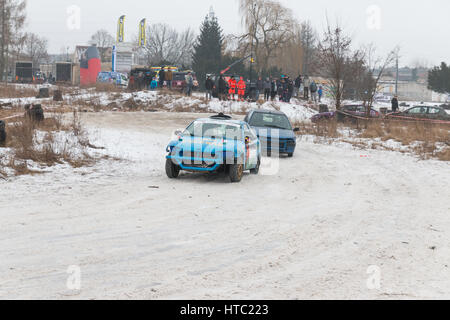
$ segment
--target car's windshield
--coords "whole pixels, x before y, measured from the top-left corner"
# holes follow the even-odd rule
[[[291,124],[290,123],[288,119],[285,115],[277,114],[264,113],[256,112],[252,117],[249,124],[253,127],[266,127],[282,129],[287,130],[292,130]]]
[[[218,138],[233,139],[242,140],[242,136],[241,131],[239,127],[234,125],[229,125],[221,123],[210,123],[199,121],[195,121],[187,128],[183,134],[184,135],[195,137]]]

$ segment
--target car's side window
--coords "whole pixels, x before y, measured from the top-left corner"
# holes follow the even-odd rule
[[[257,137],[251,127],[247,124],[244,127],[244,132],[245,136],[249,136],[252,140],[257,139]]]
[[[440,113],[440,109],[436,108],[429,108],[428,113],[431,114],[438,114]]]
[[[426,108],[422,107],[418,107],[414,108],[408,111],[409,114],[421,114],[426,113]]]

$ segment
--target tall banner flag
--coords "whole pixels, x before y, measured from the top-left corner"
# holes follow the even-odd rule
[[[120,43],[124,42],[124,31],[125,15],[124,15],[120,17],[118,23],[117,40],[118,43]]]
[[[142,19],[139,25],[139,47],[145,47],[146,43],[146,18]]]
[[[112,71],[115,72],[116,72],[117,68],[117,49],[116,45],[113,46],[112,55]]]

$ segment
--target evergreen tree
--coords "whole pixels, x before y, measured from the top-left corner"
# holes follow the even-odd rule
[[[429,72],[428,77],[428,88],[436,92],[446,94],[450,93],[450,67],[446,63],[442,62],[441,66],[436,66]]]
[[[206,78],[206,74],[210,73],[217,74],[219,73],[222,65],[222,59],[223,39],[222,30],[213,12],[206,16],[206,17],[200,28],[200,33],[194,46],[193,63],[193,69],[195,72],[198,80],[201,87],[204,87],[204,83]]]

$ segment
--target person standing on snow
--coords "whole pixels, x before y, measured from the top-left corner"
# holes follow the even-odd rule
[[[281,99],[283,102],[287,102],[288,100],[288,91],[289,89],[288,80],[287,78],[283,78],[282,83],[282,95]]]
[[[167,83],[167,88],[171,90],[172,88],[173,72],[172,73],[171,69],[168,69],[167,73],[166,71],[165,74],[165,79]]]
[[[323,88],[324,87],[320,86],[318,92],[319,99],[319,103],[321,102],[323,94]]]
[[[300,93],[300,88],[302,83],[302,79],[300,74],[295,80],[294,87],[294,97],[298,97],[299,91]]]
[[[238,83],[238,101],[244,101],[246,89],[246,82],[245,82],[243,77],[240,77],[240,81]]]
[[[256,99],[259,100],[259,98],[262,91],[263,93],[264,86],[264,82],[261,77],[259,77],[256,83],[256,87],[257,91],[256,92]]]
[[[221,75],[219,79],[218,85],[219,101],[226,100],[227,92],[227,84],[224,78],[223,79],[223,75]]]
[[[282,78],[277,81],[277,89],[278,101],[282,101],[283,97],[283,83],[284,79]]]
[[[271,97],[271,101],[274,101],[277,94],[277,80],[275,79],[271,81],[271,91],[270,93]]]
[[[317,85],[314,80],[313,80],[310,85],[310,89],[312,101],[316,103],[317,103],[317,92],[318,88]]]
[[[310,81],[308,75],[305,75],[303,83],[304,85],[304,99],[308,101],[309,99],[309,93]]]
[[[271,88],[272,82],[271,84],[270,78],[266,78],[266,81],[264,83],[264,99],[265,101],[269,101],[271,93]]]
[[[214,86],[214,82],[212,80],[210,76],[208,76],[205,82],[206,98],[207,101],[212,99],[212,93]]]
[[[237,84],[236,79],[232,76],[229,81],[229,99],[235,101],[235,97]]]
[[[158,85],[158,83],[156,79],[157,78],[153,78],[153,80],[152,80],[150,85],[150,89],[153,90],[157,89]]]
[[[165,77],[165,73],[164,68],[162,68],[159,73],[159,87],[162,89],[164,87]]]
[[[394,97],[391,102],[392,106],[392,112],[394,113],[398,111],[399,109],[399,105],[398,96],[394,96]]]
[[[291,100],[295,89],[294,88],[295,86],[293,81],[288,77],[287,82],[288,89],[287,100],[286,102],[290,103],[290,99]]]
[[[191,96],[192,95],[193,83],[194,80],[191,72],[190,72],[185,76],[186,88],[186,94],[187,96]]]

